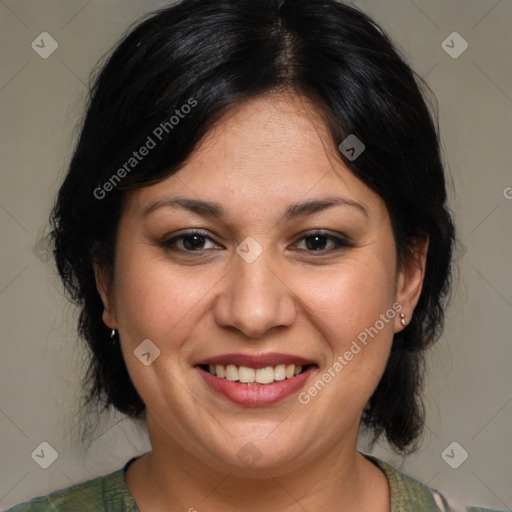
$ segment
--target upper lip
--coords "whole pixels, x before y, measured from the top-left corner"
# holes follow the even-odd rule
[[[230,365],[242,366],[256,369],[283,364],[292,364],[304,366],[315,364],[314,361],[298,356],[289,354],[273,353],[269,353],[258,355],[235,353],[230,354],[224,354],[204,359],[196,363],[196,365]]]

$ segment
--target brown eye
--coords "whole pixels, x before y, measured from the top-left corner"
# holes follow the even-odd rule
[[[193,251],[196,250],[200,250],[204,248],[205,240],[206,242],[206,237],[199,235],[192,235],[188,236],[182,237],[182,244],[185,249]]]
[[[321,250],[325,250],[326,246],[330,240],[326,236],[320,235],[316,235],[305,238],[305,244],[307,249],[314,251]]]
[[[327,234],[319,233],[313,233],[299,239],[296,245],[298,246],[303,245],[298,250],[310,252],[331,252],[344,247],[349,247],[350,245],[348,241],[342,238]]]
[[[167,249],[185,252],[198,252],[213,249],[222,248],[214,242],[211,238],[202,233],[191,232],[172,237],[172,238],[163,242],[162,245]]]

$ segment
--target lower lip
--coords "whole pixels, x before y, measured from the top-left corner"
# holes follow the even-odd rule
[[[205,381],[212,389],[236,404],[255,407],[273,405],[286,399],[292,395],[304,386],[305,382],[315,369],[315,367],[309,367],[302,373],[294,377],[280,381],[276,381],[272,384],[258,385],[249,385],[217,377],[206,371],[201,368],[196,367]]]

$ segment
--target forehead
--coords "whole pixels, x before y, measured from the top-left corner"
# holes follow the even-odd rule
[[[189,162],[188,168],[198,177],[203,169],[215,170],[226,179],[238,180],[248,175],[255,184],[261,180],[273,179],[275,184],[281,184],[319,178],[332,167],[330,162],[333,158],[332,144],[327,130],[319,114],[310,103],[300,97],[288,95],[268,95],[246,101],[233,109],[218,122],[199,145]]]
[[[131,199],[140,208],[156,198],[177,194],[208,200],[213,200],[238,206],[251,206],[257,209],[272,209],[284,201],[291,203],[314,197],[341,194],[347,199],[363,202],[367,207],[381,207],[381,199],[365,185],[346,167],[337,153],[337,149],[319,112],[312,104],[303,98],[286,94],[263,96],[245,101],[232,109],[218,121],[193,151],[181,169],[155,185],[136,190]]]

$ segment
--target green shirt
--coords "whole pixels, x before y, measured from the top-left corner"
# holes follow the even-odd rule
[[[126,485],[125,474],[128,467],[136,457],[126,463],[124,467],[112,473],[52,493],[43,497],[38,497],[15,506],[6,512],[139,512],[137,505]],[[372,456],[365,455],[365,457],[381,468],[388,478],[391,494],[391,512],[455,512],[448,504],[445,498],[439,493],[416,480],[398,471],[383,461]],[[492,509],[475,507],[468,507],[465,512],[488,512]]]

